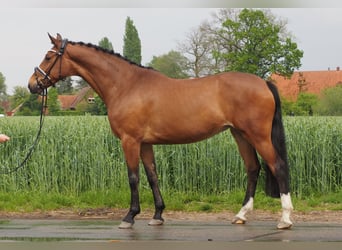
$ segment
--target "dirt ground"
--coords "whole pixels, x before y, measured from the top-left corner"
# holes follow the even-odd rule
[[[67,219],[82,220],[82,219],[121,220],[128,211],[125,209],[89,209],[80,211],[70,210],[62,210],[42,212],[38,211],[29,213],[13,212],[0,212],[0,219]],[[230,222],[234,217],[234,213],[230,211],[224,211],[215,213],[213,212],[192,212],[170,211],[166,210],[163,214],[164,220],[197,221],[225,221]],[[318,211],[306,212],[308,213],[294,211],[291,217],[294,223],[299,222],[325,222],[342,223],[342,211]],[[255,210],[246,217],[250,221],[275,221],[279,220],[281,213],[274,213],[267,211],[259,210]],[[151,219],[153,215],[153,211],[149,210],[144,210],[141,214],[137,215],[136,219]]]

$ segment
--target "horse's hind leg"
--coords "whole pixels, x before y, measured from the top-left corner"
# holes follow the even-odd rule
[[[155,213],[152,220],[148,224],[152,226],[158,225],[162,225],[164,223],[164,219],[162,217],[162,213],[165,207],[158,184],[158,179],[156,171],[156,166],[154,156],[153,149],[151,144],[142,144],[141,149],[141,156],[148,180],[149,183],[152,190],[154,199],[155,207]]]
[[[246,169],[248,181],[247,188],[242,208],[240,210],[232,221],[233,224],[244,224],[246,221],[246,215],[249,211],[253,210],[254,197],[256,189],[257,181],[261,167],[257,157],[256,151],[250,143],[246,139],[242,137],[241,133],[237,130],[232,128],[231,131],[238,145],[239,151],[244,161]]]
[[[264,140],[264,141],[257,144],[257,150],[266,163],[268,167],[277,181],[279,186],[280,195],[282,208],[282,216],[279,223],[277,224],[278,229],[286,229],[291,228],[292,224],[290,217],[293,207],[290,195],[289,178],[289,170],[286,162],[277,154],[275,149],[272,143],[268,140]]]

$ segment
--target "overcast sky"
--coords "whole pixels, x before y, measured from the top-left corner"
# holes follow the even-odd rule
[[[46,32],[54,35],[58,32],[64,37],[74,41],[82,41],[97,44],[104,37],[108,37],[112,43],[116,52],[122,53],[125,20],[128,15],[132,18],[137,28],[142,45],[143,64],[151,61],[152,57],[166,53],[177,48],[177,43],[183,41],[185,36],[191,29],[196,27],[206,20],[211,18],[211,13],[218,11],[213,8],[166,8],[162,9],[156,8],[70,8],[0,8],[1,39],[0,46],[0,72],[6,77],[7,93],[12,94],[13,86],[26,86],[34,67],[40,63],[47,50],[52,48]],[[270,9],[275,15],[288,20],[287,30],[291,32],[300,49],[304,51],[301,70],[325,70],[329,67],[333,69],[342,65],[341,51],[342,37],[342,20],[341,9],[337,8],[293,8],[283,9]]]

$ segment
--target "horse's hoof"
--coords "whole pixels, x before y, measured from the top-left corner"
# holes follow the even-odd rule
[[[278,229],[284,230],[285,229],[290,229],[292,226],[292,222],[286,222],[282,221],[278,223],[277,228]]]
[[[147,224],[150,226],[158,226],[163,225],[164,221],[160,219],[153,219]]]
[[[232,224],[245,224],[246,222],[247,221],[238,217],[236,217],[232,220]]]
[[[133,223],[129,223],[129,222],[122,221],[120,225],[119,224],[119,229],[131,229],[133,227]]]

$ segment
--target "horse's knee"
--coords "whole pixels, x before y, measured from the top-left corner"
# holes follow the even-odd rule
[[[129,171],[128,178],[129,184],[131,188],[136,187],[137,187],[137,186],[139,183],[139,175],[133,172]]]

